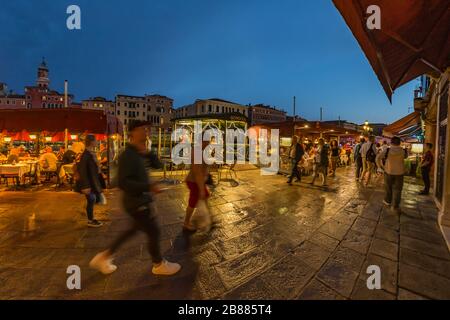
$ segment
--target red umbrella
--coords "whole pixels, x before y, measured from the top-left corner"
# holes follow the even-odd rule
[[[26,130],[22,130],[22,131],[15,134],[12,138],[13,141],[29,141],[31,140],[29,136],[29,134]]]

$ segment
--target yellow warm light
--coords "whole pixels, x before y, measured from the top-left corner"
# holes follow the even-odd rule
[[[38,137],[36,135],[33,134],[29,135],[29,136],[31,140],[34,140]]]
[[[4,137],[4,141],[7,142],[11,142],[11,137]]]
[[[70,135],[70,138],[73,140],[75,140],[79,137],[76,135]]]
[[[53,137],[45,137],[45,141],[47,142],[51,142],[52,138]]]

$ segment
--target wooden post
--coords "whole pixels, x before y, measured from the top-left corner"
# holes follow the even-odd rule
[[[160,159],[161,155],[161,127],[159,127],[159,128],[158,132],[159,130],[158,145],[158,156]]]
[[[66,128],[64,132],[65,150],[69,149],[68,148],[68,129]]]

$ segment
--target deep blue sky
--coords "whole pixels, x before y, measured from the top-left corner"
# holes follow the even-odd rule
[[[407,114],[413,103],[413,82],[398,90],[390,104],[368,62],[348,28],[330,0],[136,0],[122,1],[100,0],[13,0],[0,0],[0,82],[6,82],[15,92],[23,92],[23,86],[35,83],[36,69],[43,55],[49,64],[52,88],[62,91],[64,79],[68,79],[70,88],[77,101],[93,96],[104,96],[112,100],[117,93],[136,95],[157,93],[173,97],[175,108],[190,103],[196,99],[217,97],[245,104],[266,103],[292,112],[292,97],[297,95],[297,114],[312,120],[318,119],[320,106],[324,108],[325,120],[341,118],[356,122],[390,122]],[[66,7],[71,4],[80,5],[82,13],[82,31],[69,31],[66,27]]]

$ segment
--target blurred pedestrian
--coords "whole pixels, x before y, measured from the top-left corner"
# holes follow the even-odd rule
[[[424,189],[418,194],[423,195],[427,195],[429,194],[431,182],[430,181],[430,173],[432,166],[434,162],[434,157],[432,152],[433,146],[434,145],[430,143],[426,143],[425,146],[425,152],[421,160],[421,170],[422,176],[424,183]]]
[[[312,181],[310,184],[314,185],[315,181],[318,176],[322,175],[322,186],[326,186],[327,184],[327,177],[329,162],[329,148],[325,143],[324,139],[320,138],[318,142],[318,146],[316,150],[315,159],[315,168]]]
[[[375,136],[371,135],[368,140],[368,141],[363,144],[360,151],[362,159],[363,169],[360,180],[365,186],[368,186],[370,182],[373,171],[374,171],[377,154],[375,143]],[[364,180],[367,174],[366,182]]]
[[[148,172],[146,165],[151,158],[146,147],[147,136],[148,134],[146,122],[134,120],[128,124],[128,132],[130,140],[124,151],[119,157],[119,186],[123,193],[123,205],[126,212],[133,218],[133,226],[117,238],[109,249],[98,254],[91,260],[90,267],[98,270],[104,274],[108,274],[113,272],[118,268],[112,263],[114,255],[120,246],[139,231],[143,232],[147,235],[148,245],[148,250],[152,258],[153,265],[152,269],[152,273],[156,275],[172,275],[178,272],[181,268],[180,264],[170,262],[163,258],[160,251],[160,230],[154,210],[152,194],[160,193],[158,186],[150,181]]]
[[[359,179],[360,179],[363,167],[363,163],[362,159],[361,150],[362,145],[365,143],[365,139],[363,138],[361,138],[359,143],[358,143],[355,145],[353,153],[354,153],[354,160],[356,169],[355,176],[356,180],[359,181]]]
[[[191,232],[195,232],[196,228],[191,221],[194,211],[197,206],[199,201],[206,201],[209,196],[209,192],[206,186],[206,181],[207,183],[209,177],[208,168],[205,162],[202,157],[200,165],[191,160],[190,170],[186,179],[186,183],[189,190],[189,196],[188,205],[186,209],[185,219],[183,227],[183,230]],[[202,144],[202,151],[209,143],[204,141]],[[191,151],[191,156],[194,161],[194,150]]]
[[[337,167],[339,161],[340,149],[337,140],[332,140],[330,144],[331,158],[331,176],[334,177],[335,177],[335,175]]]
[[[384,176],[385,196],[383,203],[387,206],[391,206],[396,212],[400,213],[400,205],[404,179],[405,169],[404,160],[407,156],[407,152],[400,145],[402,140],[398,137],[393,137],[391,141],[391,147],[380,153],[377,157],[377,163],[384,171]]]
[[[301,172],[299,172],[298,167],[299,163],[302,159],[303,156],[305,152],[303,147],[301,143],[299,143],[299,139],[297,136],[293,136],[292,141],[292,142],[289,153],[289,157],[291,164],[291,173],[289,177],[287,182],[288,184],[292,184],[292,180],[296,177],[296,182],[301,182]]]

